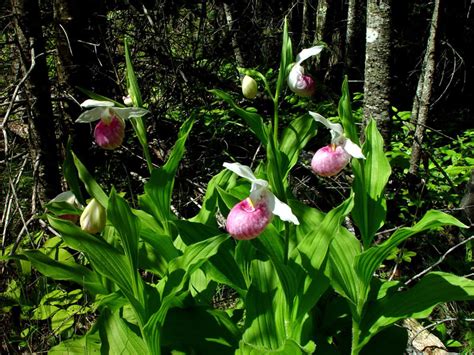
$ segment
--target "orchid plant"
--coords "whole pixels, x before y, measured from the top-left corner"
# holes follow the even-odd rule
[[[57,259],[41,250],[23,250],[16,258],[30,262],[46,276],[75,283],[89,294],[97,310],[97,320],[86,334],[63,342],[53,348],[51,352],[92,352],[160,354],[165,353],[258,354],[367,353],[378,344],[388,344],[401,353],[406,346],[406,330],[393,324],[407,317],[425,317],[441,302],[474,299],[474,280],[441,272],[430,272],[409,290],[401,281],[384,280],[373,276],[391,251],[413,235],[446,225],[465,227],[460,221],[442,212],[430,211],[414,226],[398,228],[384,241],[374,246],[373,239],[385,222],[386,207],[384,189],[390,175],[390,166],[383,150],[383,141],[373,120],[365,128],[365,142],[361,147],[353,118],[347,79],[343,83],[339,111],[341,125],[330,122],[315,112],[305,113],[281,130],[279,126],[279,100],[286,82],[306,92],[313,90],[300,66],[303,61],[321,50],[314,48],[300,52],[294,67],[289,66],[293,56],[287,26],[285,21],[279,75],[273,91],[269,82],[258,71],[246,70],[247,74],[261,80],[274,105],[273,116],[269,119],[239,106],[228,93],[215,89],[211,91],[228,104],[233,112],[244,120],[266,151],[266,162],[261,162],[255,171],[239,163],[224,163],[224,169],[209,181],[200,211],[193,218],[185,219],[176,216],[171,209],[175,175],[185,151],[186,140],[193,126],[193,118],[184,122],[166,163],[161,168],[149,163],[151,174],[134,209],[113,187],[107,193],[72,152],[68,152],[64,167],[67,182],[81,204],[86,204],[81,192],[86,190],[92,199],[85,209],[61,199],[50,202],[47,219],[51,227],[61,235],[63,244],[80,256],[74,262]],[[302,151],[315,135],[318,121],[331,130],[331,145],[313,158],[312,168],[323,175],[334,175],[343,169],[352,156],[353,186],[343,202],[329,211],[323,212],[296,200],[288,178]],[[144,114],[133,67],[127,55],[128,85],[132,94],[133,108],[121,108],[104,102],[94,103],[97,107],[80,115],[81,122],[125,120]],[[235,290],[235,304],[225,310],[215,306],[213,298],[222,288]],[[61,218],[66,213],[83,214],[80,227],[73,221]],[[342,225],[350,217],[358,228],[358,236]],[[226,216],[225,226],[217,216]]]

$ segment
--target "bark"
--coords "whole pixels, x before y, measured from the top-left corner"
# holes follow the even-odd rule
[[[417,173],[421,155],[421,146],[426,125],[429,115],[430,103],[436,63],[436,40],[439,21],[439,16],[440,0],[435,0],[431,23],[429,36],[423,63],[423,69],[418,82],[416,93],[413,104],[411,119],[411,123],[415,125],[414,140],[412,146],[412,153],[410,159],[410,166],[409,171],[412,175]]]
[[[95,92],[102,95],[113,97],[114,88],[118,86],[115,82],[111,82],[109,73],[114,72],[110,67],[110,62],[106,55],[106,45],[103,41],[105,30],[105,11],[96,1],[86,0],[80,2],[73,0],[54,0],[54,13],[57,56],[57,67],[59,97],[63,98],[60,102],[60,107],[62,112],[61,129],[63,136],[63,142],[70,136],[73,141],[74,151],[85,164],[91,169],[91,164],[94,160],[90,158],[90,150],[92,139],[89,125],[81,124],[75,124],[74,120],[78,117],[82,110],[72,98],[81,101],[86,97],[76,88],[81,87]]]
[[[365,13],[366,9],[364,0],[349,0],[348,5],[347,26],[346,30],[345,53],[345,59],[346,73],[353,79],[362,79],[364,71],[364,50],[365,44],[364,40],[365,32]]]
[[[46,60],[45,42],[42,33],[40,9],[37,0],[11,0],[16,34],[18,42],[22,74],[27,78],[25,82],[25,95],[27,100],[28,112],[29,149],[35,170],[35,176],[34,197],[38,196],[38,202],[42,205],[57,194],[60,190],[60,178],[58,162],[58,155],[55,123],[53,113],[51,101],[50,85]],[[34,198],[32,207],[34,212],[37,206]]]
[[[244,62],[238,41],[236,31],[234,30],[233,23],[234,21],[231,6],[230,8],[229,4],[224,2],[223,5],[224,11],[226,18],[228,29],[231,35],[231,41],[234,54],[237,64],[240,67],[244,67]]]
[[[383,137],[386,145],[388,145],[390,140],[390,125],[391,121],[390,116],[390,74],[391,34],[391,0],[367,0],[367,7],[366,45],[365,66],[364,99],[364,120],[366,124],[371,119],[375,119]]]

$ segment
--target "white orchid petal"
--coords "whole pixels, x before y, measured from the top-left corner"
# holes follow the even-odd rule
[[[99,100],[88,99],[83,102],[80,106],[84,108],[101,107],[113,107],[114,105],[114,103],[110,101]]]
[[[75,196],[72,191],[66,191],[59,194],[50,201],[51,202],[69,202],[74,200],[75,198]]]
[[[292,223],[299,226],[299,222],[296,216],[292,212],[290,207],[286,204],[279,200],[274,194],[267,190],[267,201],[269,209],[271,210],[273,214],[279,216],[282,221],[287,221]]]
[[[100,119],[104,109],[103,107],[95,107],[94,109],[88,110],[84,112],[77,118],[75,122],[78,123],[90,123],[96,121]]]
[[[312,56],[316,55],[320,53],[324,47],[322,46],[315,46],[310,48],[304,49],[298,54],[296,58],[296,62],[297,64],[301,64],[304,61]]]
[[[346,138],[345,141],[343,148],[348,154],[355,158],[360,159],[365,159],[365,156],[364,156],[360,147],[349,139]]]
[[[244,178],[248,180],[252,183],[252,187],[251,191],[252,191],[256,190],[258,186],[264,187],[268,187],[268,182],[264,180],[256,178],[251,169],[247,166],[243,165],[239,163],[224,163],[223,166],[229,170],[233,172],[239,176]]]
[[[339,138],[337,137],[343,136],[343,128],[341,124],[332,123],[321,115],[315,112],[309,111],[309,113],[316,121],[321,123],[331,130],[332,140],[333,142]]]

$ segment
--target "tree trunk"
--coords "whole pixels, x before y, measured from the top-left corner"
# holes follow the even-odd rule
[[[55,122],[52,109],[44,38],[42,34],[41,19],[39,5],[37,0],[11,0],[17,39],[23,75],[27,78],[25,82],[25,95],[28,102],[29,149],[35,170],[35,186],[34,196],[37,196],[41,205],[56,195],[60,190],[60,180]],[[38,207],[33,203],[33,211]]]
[[[364,120],[366,124],[370,118],[375,119],[387,146],[390,140],[390,75],[391,33],[391,0],[367,0],[367,17],[366,40],[365,72],[364,93]]]
[[[235,58],[238,66],[240,67],[244,67],[244,62],[238,41],[236,31],[234,31],[233,22],[234,22],[233,17],[232,10],[228,3],[224,2],[223,5],[224,11],[226,18],[228,29],[231,35],[231,41],[234,53]]]
[[[81,101],[84,96],[76,87],[84,88],[106,96],[112,96],[118,83],[110,81],[111,76],[110,62],[106,55],[107,47],[103,40],[105,36],[105,11],[96,1],[86,0],[79,2],[75,0],[54,0],[54,11],[57,58],[58,91],[61,98],[60,107],[62,112],[61,129],[65,139],[72,137],[75,152],[88,168],[92,169],[91,163],[95,160],[90,158],[90,150],[92,139],[89,125],[81,124],[74,124],[75,119],[79,116],[82,110],[72,98]],[[93,7],[95,11],[89,11]]]
[[[409,172],[416,175],[418,169],[421,153],[421,145],[427,120],[429,115],[430,103],[431,98],[435,67],[436,41],[437,31],[439,20],[439,14],[440,0],[435,0],[429,36],[423,63],[422,72],[419,79],[413,105],[411,119],[411,123],[415,125],[414,142],[413,140]]]
[[[365,32],[365,23],[366,17],[365,15],[366,9],[364,0],[348,0],[348,9],[345,48],[345,60],[346,72],[349,76],[349,78],[359,80],[363,78],[364,72],[364,48],[365,44],[364,40]]]

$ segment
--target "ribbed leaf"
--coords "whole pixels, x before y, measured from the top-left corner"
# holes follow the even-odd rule
[[[266,146],[268,141],[268,126],[264,124],[262,117],[258,114],[253,112],[249,112],[243,109],[237,105],[234,101],[231,96],[223,91],[216,89],[209,90],[209,91],[230,105],[234,112],[236,113],[246,122],[250,129],[257,137],[264,146]]]
[[[219,187],[225,190],[228,184],[229,179],[232,175],[232,171],[225,169],[216,175],[209,181],[204,198],[202,203],[202,207],[197,215],[189,220],[193,222],[198,222],[202,223],[216,226],[217,224],[215,218],[217,205],[218,201],[218,197],[217,188]]]
[[[176,171],[183,156],[185,151],[185,143],[195,121],[191,118],[184,122],[180,129],[177,140],[170,154],[166,163],[162,168],[153,170],[150,180],[145,185],[145,195],[140,196],[140,201],[141,205],[147,208],[159,222],[163,223],[165,230],[167,229],[167,221],[172,218],[170,207],[171,203]]]
[[[373,274],[384,260],[388,257],[393,248],[397,246],[411,236],[426,230],[434,229],[444,225],[454,225],[460,227],[467,227],[455,218],[442,212],[432,210],[427,212],[423,218],[416,224],[412,227],[407,227],[401,228],[394,232],[390,238],[381,244],[376,246],[372,247],[356,257],[355,268],[363,284],[368,287]]]
[[[48,352],[48,354],[57,355],[62,355],[66,354],[70,355],[99,354],[101,349],[101,343],[100,339],[99,334],[94,328],[93,331],[88,332],[87,334],[79,338],[75,338],[64,341],[57,345],[51,348]]]
[[[37,250],[27,250],[22,252],[35,267],[39,271],[46,276],[58,280],[72,281],[80,285],[93,294],[107,293],[106,289],[102,284],[96,273],[83,266],[78,264],[64,263],[54,260]]]
[[[284,20],[282,36],[282,42],[281,53],[280,64],[277,82],[276,87],[276,98],[278,98],[282,89],[285,85],[288,75],[288,69],[293,60],[292,44],[288,32],[288,25],[286,17]]]
[[[367,343],[370,338],[383,328],[401,319],[408,318],[420,318],[427,317],[435,306],[440,303],[455,301],[465,301],[474,300],[474,281],[461,277],[447,273],[439,272],[434,272],[427,275],[417,284],[412,288],[406,291],[389,294],[385,297],[371,304],[366,313],[361,325],[361,345]]]
[[[349,89],[348,79],[345,75],[341,90],[341,97],[339,101],[338,108],[338,112],[344,131],[344,135],[348,138],[353,142],[357,144],[359,143],[359,137],[357,133],[355,122],[352,113],[351,97]]]
[[[193,352],[201,354],[233,354],[236,348],[241,335],[239,330],[228,317],[224,311],[206,309],[202,307],[192,307],[181,309],[175,308],[169,311],[165,321],[161,338],[161,345],[169,351],[179,351],[187,353]]]
[[[127,38],[124,39],[125,53],[126,66],[127,80],[127,86],[128,90],[133,102],[134,106],[138,107],[142,107],[142,99],[141,94],[136,76],[133,67]]]
[[[363,152],[366,157],[366,160],[352,159],[353,170],[355,177],[353,185],[353,189],[355,193],[354,208],[352,212],[352,216],[360,231],[363,243],[365,248],[369,247],[373,239],[375,234],[384,223],[386,214],[386,203],[384,195],[384,189],[392,170],[384,151],[384,145],[382,137],[378,131],[375,120],[371,120],[368,125],[366,131],[366,141],[362,148]]]
[[[224,242],[227,246],[221,252],[209,258],[209,262],[204,265],[206,272],[206,274],[216,281],[226,284],[238,290],[245,290],[246,287],[244,278],[233,256],[233,242],[229,239]],[[216,228],[198,223],[180,220],[174,222],[178,229],[181,237],[186,244],[190,245],[215,236],[221,234],[221,231]]]
[[[71,143],[72,142],[68,141],[65,152],[66,156],[63,165],[63,173],[66,180],[70,189],[81,204],[85,205],[85,200],[82,194],[77,171],[74,162],[74,160],[71,148]]]
[[[358,297],[360,293],[361,284],[357,274],[354,268],[355,257],[361,253],[360,243],[353,234],[341,227],[335,236],[329,248],[326,272],[331,284],[336,291],[350,301],[353,305],[357,305]]]
[[[143,316],[144,312],[143,305],[136,300],[132,286],[135,283],[130,274],[131,267],[127,259],[123,254],[100,238],[90,235],[71,223],[54,217],[48,216],[48,220],[52,227],[61,233],[62,237],[67,244],[74,249],[85,253],[92,265],[95,271],[117,284],[120,289],[129,300],[137,312],[137,316]]]
[[[285,330],[285,299],[277,276],[274,268],[270,261],[252,260],[251,276],[252,280],[245,302],[247,313],[246,312],[245,329],[243,336],[243,342],[249,345],[270,350],[275,350],[281,347],[284,343],[286,337]]]
[[[74,163],[76,167],[80,180],[83,182],[86,189],[91,196],[97,199],[98,202],[105,208],[107,208],[108,202],[108,196],[100,186],[90,174],[86,168],[78,158],[73,152],[71,152],[73,157]]]
[[[104,310],[101,315],[100,325],[101,323],[100,333],[102,341],[102,350],[104,349],[104,345],[107,344],[107,349],[109,354],[145,354],[150,353],[145,343],[125,322],[120,316],[118,311],[111,313],[110,311]]]
[[[288,163],[284,170],[286,170],[285,177],[296,163],[298,160],[299,155],[301,151],[306,145],[310,139],[316,135],[316,124],[314,119],[310,115],[305,115],[290,122],[287,128],[284,129],[282,134],[280,146],[281,152],[286,155]]]

